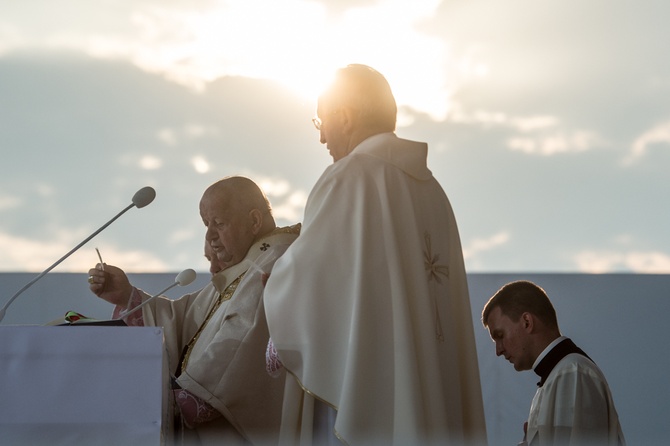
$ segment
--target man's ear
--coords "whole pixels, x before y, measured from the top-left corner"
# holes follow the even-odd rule
[[[535,318],[532,314],[528,312],[524,312],[521,316],[521,322],[522,320],[524,330],[528,333],[532,333],[534,329]]]
[[[252,232],[255,236],[258,234],[263,226],[263,213],[258,209],[252,209],[249,213],[252,223]]]
[[[349,107],[342,107],[339,111],[340,117],[339,115],[340,122],[342,127],[346,133],[350,133],[354,131],[358,122],[358,111],[353,109]]]

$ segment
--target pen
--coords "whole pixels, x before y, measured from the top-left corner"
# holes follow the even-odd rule
[[[97,253],[101,266],[101,270],[104,271],[104,263],[99,250],[97,247],[95,249]]]

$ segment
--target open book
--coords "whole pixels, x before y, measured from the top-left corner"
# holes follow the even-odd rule
[[[99,320],[87,317],[74,311],[68,311],[63,318],[56,319],[44,325],[69,326],[74,326],[72,325],[81,326],[126,326],[127,324],[123,321],[119,319],[109,320]]]

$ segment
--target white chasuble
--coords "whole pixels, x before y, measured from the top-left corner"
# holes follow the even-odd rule
[[[287,380],[296,380],[302,392],[286,393],[281,437],[306,444],[319,435],[302,435],[312,421],[303,411],[312,395],[336,410],[334,435],[349,445],[486,444],[486,435],[482,399],[467,281],[456,221],[446,194],[426,166],[427,145],[400,139],[390,132],[367,138],[347,156],[327,168],[309,195],[300,237],[277,262],[265,290],[264,298],[271,337],[281,360],[288,371]]]
[[[279,228],[253,245],[243,261],[216,274],[208,285],[197,293],[174,300],[164,298],[156,299],[143,308],[145,325],[163,325],[172,373],[178,368],[183,348],[190,345],[177,381],[180,386],[204,400],[221,413],[224,417],[196,426],[200,444],[221,444],[222,440],[234,444],[248,441],[254,444],[276,444],[278,438],[284,382],[268,375],[265,368],[265,352],[269,337],[262,298],[263,286],[261,279],[262,271],[269,272],[277,259],[297,236],[299,229],[298,225],[288,228]]]

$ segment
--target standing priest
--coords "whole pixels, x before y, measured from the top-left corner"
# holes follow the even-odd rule
[[[334,82],[319,99],[315,124],[334,161],[321,176],[308,197],[301,235],[277,262],[265,288],[264,298],[271,338],[268,353],[268,365],[272,371],[287,369],[281,437],[282,444],[417,445],[479,445],[487,443],[479,374],[466,276],[456,220],[446,195],[426,165],[427,144],[398,138],[395,134],[397,105],[386,80],[378,71],[363,65],[350,65],[338,70]]]

